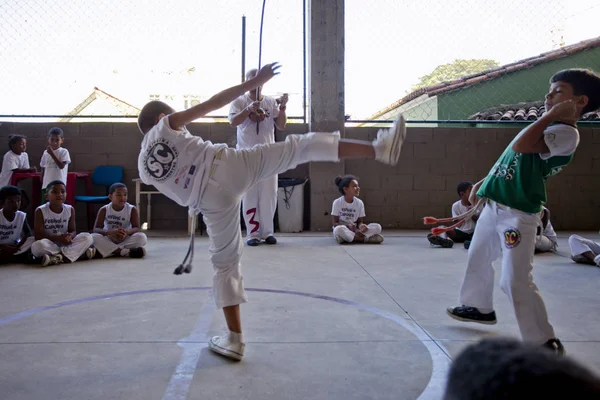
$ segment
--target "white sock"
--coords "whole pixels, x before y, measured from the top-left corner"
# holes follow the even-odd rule
[[[120,250],[120,256],[128,256],[130,252],[130,249],[124,248]]]
[[[599,265],[600,267],[600,255],[596,255],[594,259],[594,262],[597,264],[595,265]]]
[[[231,331],[229,331],[228,337],[230,342],[235,343],[243,343],[243,335],[244,334]]]
[[[484,314],[488,314],[494,311],[493,309],[481,308],[476,308],[478,309],[480,313]]]

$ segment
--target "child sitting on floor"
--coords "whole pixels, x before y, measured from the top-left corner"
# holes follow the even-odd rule
[[[468,219],[459,227],[439,235],[428,234],[427,238],[431,245],[440,246],[444,248],[452,248],[455,242],[458,243],[465,243],[465,248],[467,248],[472,238],[478,216],[476,213],[474,216]],[[473,185],[468,181],[458,183],[457,187],[457,191],[459,198],[452,206],[452,217],[456,217],[468,211],[472,206],[469,199]]]
[[[114,256],[128,256],[134,258],[141,258],[145,256],[146,252],[144,248],[147,241],[146,235],[140,231],[139,215],[136,207],[127,202],[128,191],[126,185],[122,183],[114,183],[109,189],[109,197],[111,203],[102,207],[99,211],[92,236],[94,240],[94,244],[97,251],[103,258]]]
[[[95,254],[95,250],[92,246],[93,242],[92,236],[88,232],[76,233],[74,207],[64,204],[66,197],[66,191],[65,184],[61,181],[51,181],[47,187],[47,203],[37,208],[35,212],[34,232],[36,241],[31,248],[32,254],[37,258],[41,258],[41,266],[44,267],[65,262],[74,262],[81,258],[90,260]]]
[[[0,264],[13,263],[31,262],[33,258],[30,251],[31,246],[34,241],[31,230],[27,221],[27,216],[24,212],[20,211],[21,199],[22,195],[20,189],[14,186],[5,186],[0,189],[0,221]]]
[[[334,200],[331,213],[333,222],[333,234],[338,243],[381,243],[384,239],[381,233],[382,229],[380,224],[374,223],[364,224],[365,211],[364,204],[358,197],[360,190],[358,183],[357,178],[351,175],[347,175],[343,177],[336,177],[335,182],[342,196]]]
[[[577,263],[593,265],[600,267],[600,243],[591,240],[578,235],[571,235],[568,240],[571,251],[571,259]]]
[[[558,245],[558,241],[557,236],[553,228],[552,224],[550,220],[550,213],[549,208],[543,207],[541,219],[542,225],[538,227],[538,234],[536,235],[535,248],[535,253],[547,252],[555,251]]]

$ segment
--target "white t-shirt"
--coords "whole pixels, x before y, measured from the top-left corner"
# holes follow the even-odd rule
[[[12,221],[8,221],[0,209],[0,244],[9,245],[14,245],[18,242],[22,235],[24,225],[26,218],[26,214],[21,211],[17,211],[15,217]]]
[[[124,208],[120,211],[115,211],[111,203],[101,208],[104,208],[106,213],[105,212],[104,224],[103,229],[106,231],[120,228],[127,229],[131,229],[131,212],[134,206],[126,202]]]
[[[461,200],[457,200],[452,206],[452,217],[456,217],[468,211],[470,209],[466,207],[468,206],[463,205]],[[458,229],[468,234],[474,232],[475,226],[475,221],[471,218],[470,218],[457,228]]]
[[[574,153],[579,143],[579,134],[577,128],[567,124],[561,123],[556,123],[546,128],[543,133],[545,143],[549,149],[549,153],[540,153],[540,158],[545,160],[555,156],[567,156]]]
[[[347,203],[344,196],[342,196],[334,201],[332,207],[331,215],[339,217],[339,222],[343,224],[355,224],[360,217],[365,217],[365,213],[364,204],[358,197],[354,197],[353,202],[351,203]]]
[[[50,202],[38,207],[42,212],[44,224],[44,233],[48,235],[57,235],[61,234],[68,233],[68,226],[70,218],[72,214],[72,206],[63,203],[63,208],[61,213],[54,213],[50,208]]]
[[[30,168],[29,160],[28,156],[26,152],[24,152],[19,155],[16,154],[12,151],[8,151],[4,156],[2,166],[2,170],[0,174],[0,187],[2,187],[10,184],[10,180],[11,180],[14,169],[26,169]]]
[[[69,151],[64,148],[60,147],[53,152],[60,161],[66,162],[65,168],[60,169],[54,160],[50,155],[46,149],[43,154],[39,165],[44,169],[42,188],[45,189],[49,183],[55,180],[59,180],[63,182],[66,188],[68,169],[68,165],[71,161]]]
[[[259,130],[257,135],[257,123],[252,121],[247,117],[241,124],[237,126],[237,149],[250,148],[257,144],[274,143],[275,141],[274,134],[275,120],[279,115],[279,108],[275,99],[271,97],[263,96],[261,103],[261,107],[265,112],[266,118],[258,124]],[[253,102],[248,94],[244,94],[232,102],[230,107],[229,120],[231,122],[233,117]]]
[[[145,136],[142,142],[140,154],[138,158],[138,169],[141,180],[146,184],[155,186],[162,193],[182,206],[186,206],[195,209],[208,180],[210,169],[217,151],[229,147],[225,144],[214,144],[199,137],[191,135],[185,126],[181,131],[172,130],[169,124],[169,115],[161,119]]]

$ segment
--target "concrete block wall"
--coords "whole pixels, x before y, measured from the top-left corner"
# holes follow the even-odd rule
[[[457,199],[456,184],[462,180],[476,181],[485,176],[497,158],[519,130],[514,128],[426,128],[410,127],[398,166],[392,167],[369,160],[350,160],[344,162],[335,170],[358,176],[368,219],[380,222],[385,228],[423,229],[422,216],[450,216],[450,205]],[[28,137],[28,153],[31,165],[39,166],[39,161],[47,144],[46,133],[53,126],[60,126],[65,132],[65,146],[70,152],[72,160],[70,171],[93,171],[97,165],[122,165],[125,171],[124,182],[129,186],[130,202],[135,203],[133,178],[138,177],[137,160],[142,137],[133,123],[4,123],[0,124],[0,141],[7,144],[9,134],[22,134]],[[576,230],[598,229],[600,225],[600,187],[596,184],[600,177],[600,129],[582,127],[580,145],[572,163],[548,182],[548,206],[553,213],[554,228]],[[329,230],[331,205],[337,194],[332,177],[313,177],[317,187],[307,186],[310,202],[307,218],[313,221],[313,230]],[[156,229],[185,229],[187,225],[186,210],[163,196],[152,196],[152,226]],[[232,147],[235,143],[235,129],[226,124],[198,124],[188,126],[191,132],[213,142],[226,142]],[[344,137],[354,139],[372,139],[376,136],[377,128],[346,128]],[[285,132],[278,132],[277,141],[284,140],[286,134],[307,132],[306,124],[289,124]],[[308,165],[302,165],[280,176],[310,178],[311,171]],[[86,227],[85,220],[86,208],[79,204],[76,209],[80,231]],[[142,198],[141,218],[145,221],[145,199]],[[102,188],[94,187],[94,194],[103,194]],[[77,194],[83,194],[84,187],[79,183]]]

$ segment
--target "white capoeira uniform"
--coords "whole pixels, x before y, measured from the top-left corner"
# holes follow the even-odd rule
[[[143,232],[137,232],[132,235],[128,235],[123,241],[116,243],[109,237],[98,233],[92,233],[95,248],[104,258],[112,256],[115,251],[121,249],[132,249],[146,246],[147,238]],[[107,231],[121,228],[126,229],[131,229],[131,212],[135,207],[127,202],[121,211],[115,211],[111,203],[102,207],[105,211],[103,231]]]
[[[74,262],[80,258],[93,243],[92,237],[88,232],[83,232],[76,235],[71,244],[67,245],[59,244],[45,238],[34,242],[31,247],[32,254],[37,258],[42,257],[47,254],[50,255],[56,255],[61,254],[70,261]],[[51,235],[56,235],[68,233],[68,226],[72,213],[72,206],[65,204],[62,205],[63,208],[60,214],[54,213],[50,208],[50,202],[36,208],[42,212],[44,223],[44,233]]]
[[[333,201],[331,215],[339,218],[340,225],[333,227],[333,233],[334,237],[340,237],[346,242],[353,243],[356,233],[349,229],[347,225],[355,225],[357,230],[359,229],[356,223],[359,218],[363,218],[366,216],[365,212],[364,203],[358,197],[354,197],[352,203],[347,203],[344,196],[342,196]],[[369,223],[367,226],[367,231],[361,232],[367,239],[376,234],[381,234],[382,228],[380,224],[374,223]]]
[[[557,235],[554,229],[550,220],[550,211],[544,207],[545,211],[548,213],[547,224],[546,226],[542,228],[541,234],[537,235],[535,245],[535,250],[539,252],[548,252],[556,250],[558,246],[558,240]]]
[[[29,169],[30,167],[28,155],[26,152],[23,152],[18,155],[11,150],[4,154],[2,165],[2,169],[0,173],[0,187],[9,185],[13,174],[13,169]]]
[[[60,169],[54,160],[50,155],[47,150],[44,152],[40,161],[40,165],[44,170],[42,186],[42,189],[46,189],[47,185],[54,180],[59,180],[63,182],[66,189],[69,163],[71,163],[70,154],[66,148],[60,147],[53,151],[60,161],[67,163],[64,168]]]
[[[23,231],[26,221],[26,213],[21,211],[17,211],[13,220],[9,221],[5,216],[2,210],[0,208],[0,244],[7,245],[15,245],[19,246],[19,250],[13,255],[19,255],[29,250],[35,240],[34,236],[30,236],[24,239],[23,236]]]
[[[583,237],[578,235],[571,235],[568,240],[571,251],[572,257],[578,262],[588,262],[586,258],[583,254],[587,252],[592,252],[594,255],[596,264],[600,266],[600,257],[598,257],[600,254],[600,243],[594,241]]]
[[[314,161],[339,161],[338,152],[339,133],[312,133],[297,135],[288,135],[284,142],[256,146],[250,149],[238,150],[230,148],[225,144],[215,144],[190,134],[186,127],[179,131],[172,130],[166,116],[144,136],[138,161],[139,174],[143,182],[154,186],[165,195],[183,206],[189,207],[191,213],[202,212],[210,239],[209,249],[214,270],[213,291],[217,308],[241,304],[247,301],[240,264],[243,247],[240,225],[240,202],[247,190],[259,181],[295,167],[299,164]]]
[[[273,220],[277,204],[277,197],[278,177],[276,174],[259,181],[248,189],[242,200],[242,208],[247,234],[247,239],[264,239],[274,234]],[[270,97],[264,96],[261,100],[261,107],[265,112],[266,118],[258,124],[258,135],[257,131],[257,123],[247,118],[237,127],[237,149],[248,149],[261,144],[275,143],[274,129],[275,125],[275,120],[279,115],[279,108],[276,100]],[[236,115],[254,102],[247,93],[232,102],[229,114],[229,122]]]
[[[546,201],[545,180],[558,173],[569,163],[579,142],[579,135],[576,127],[560,123],[549,126],[544,132],[544,140],[550,152],[543,154],[526,154],[513,152],[510,143],[484,181],[477,195],[488,200],[475,227],[474,236],[469,249],[467,267],[459,298],[460,304],[477,308],[484,314],[493,311],[494,268],[491,263],[502,254],[502,268],[500,286],[512,302],[522,337],[526,341],[543,343],[556,337],[553,328],[549,322],[545,304],[538,289],[533,281],[532,272],[537,230],[541,223],[542,204]]]

